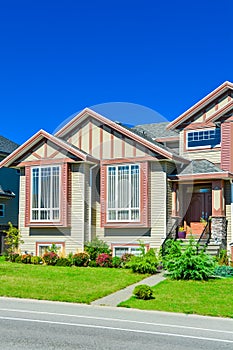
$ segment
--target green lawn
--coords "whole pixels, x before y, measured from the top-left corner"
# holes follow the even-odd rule
[[[94,300],[107,295],[139,281],[146,276],[132,273],[130,270],[123,269],[99,268],[86,268],[45,266],[29,265],[6,262],[1,257],[0,262],[0,296],[27,298],[50,300],[85,303],[89,303]]]
[[[119,304],[119,306],[148,310],[157,310],[171,312],[178,312],[190,314],[194,314],[214,316],[229,317],[233,318],[233,278],[228,278],[224,279],[212,279],[207,282],[191,281],[182,281],[166,280],[153,287],[154,295],[154,299],[145,301],[137,299],[136,297],[132,297],[128,300]]]

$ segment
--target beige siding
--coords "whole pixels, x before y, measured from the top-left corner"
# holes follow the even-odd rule
[[[128,159],[129,158],[134,156],[134,148],[133,141],[129,140],[126,142],[125,143],[125,155]]]
[[[111,157],[111,134],[105,130],[103,130],[103,159],[110,159]]]
[[[122,156],[122,138],[114,137],[114,158],[121,158]]]
[[[166,173],[162,171],[160,164],[157,162],[153,162],[155,163],[151,163],[151,228],[151,247],[158,247],[161,245],[162,241],[166,234],[166,200],[167,186]]]
[[[228,96],[224,96],[218,103],[218,109],[220,109],[228,103]]]
[[[202,159],[206,159],[214,163],[221,163],[221,152],[218,148],[218,150],[216,150],[212,149],[214,150],[198,151],[186,152],[182,155],[186,158],[191,160]]]
[[[82,131],[82,138],[81,149],[88,153],[89,153],[89,123],[87,123],[83,126]]]
[[[100,157],[100,128],[94,124],[92,122],[92,150],[91,154],[95,157],[99,159]]]

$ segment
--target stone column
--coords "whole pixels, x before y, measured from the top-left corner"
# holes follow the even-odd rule
[[[221,244],[222,248],[226,248],[227,238],[227,232],[226,221],[225,210],[224,189],[224,181],[222,180],[214,180],[212,183],[212,214],[211,229],[212,237],[216,243],[217,243]]]

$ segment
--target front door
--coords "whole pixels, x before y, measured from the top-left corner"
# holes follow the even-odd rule
[[[199,235],[203,232],[204,227],[203,223],[200,222],[201,218],[205,219],[206,220],[211,216],[212,210],[212,196],[211,192],[200,192],[198,193],[193,193],[191,199],[190,205],[189,205],[185,218],[186,224],[191,230],[190,234],[191,233],[194,235]]]

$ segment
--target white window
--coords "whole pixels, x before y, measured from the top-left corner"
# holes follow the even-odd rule
[[[59,166],[47,166],[45,167],[33,167],[31,170],[31,175],[32,180],[31,185],[31,221],[59,221],[60,217],[60,175],[61,171]]]
[[[43,254],[47,252],[50,247],[51,249],[52,243],[42,243],[44,244],[38,244],[38,254],[39,256],[43,256]],[[63,247],[62,244],[58,244],[54,243],[52,244],[55,244],[58,252],[58,254],[62,252]]]
[[[108,166],[108,175],[107,206],[107,220],[112,222],[114,221],[118,222],[133,221],[140,221],[140,169],[139,165],[121,165],[117,166]]]
[[[120,247],[114,247],[114,256],[120,257],[126,253],[128,253],[132,254],[136,256],[139,256],[141,254],[141,250],[139,246],[124,246]]]
[[[218,146],[220,146],[221,140],[221,133],[220,128],[216,128],[214,129],[206,129],[195,131],[191,131],[187,132],[187,147],[188,149],[193,148],[200,148],[198,147],[205,148],[212,148]]]
[[[5,204],[0,204],[0,218],[4,218],[5,216]]]

